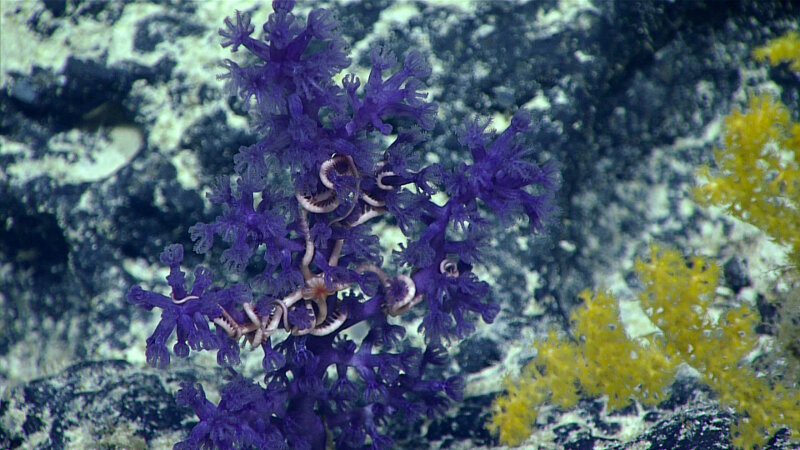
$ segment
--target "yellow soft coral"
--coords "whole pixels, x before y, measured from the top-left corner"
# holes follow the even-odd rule
[[[782,62],[789,62],[792,70],[796,72],[800,72],[800,33],[791,30],[781,37],[770,41],[767,45],[757,48],[753,51],[753,57],[758,61],[762,61],[768,59],[771,65],[776,65]]]
[[[500,441],[512,445],[519,445],[532,431],[539,408],[545,404],[553,404],[565,409],[574,406],[582,395],[592,397],[606,396],[608,409],[617,410],[629,405],[635,400],[643,404],[652,405],[663,399],[663,393],[673,379],[674,365],[653,345],[643,345],[628,338],[620,321],[617,303],[610,294],[601,292],[593,295],[587,290],[581,294],[586,303],[572,312],[571,321],[580,343],[550,332],[547,340],[537,346],[536,359],[525,367],[518,381],[505,380],[506,393],[495,400],[494,413],[488,426],[491,431],[499,433]]]
[[[577,378],[584,393],[592,397],[608,396],[607,407],[611,410],[617,410],[629,405],[635,400],[646,405],[654,404],[664,399],[662,393],[672,380],[674,367],[654,345],[642,345],[628,338],[619,319],[619,309],[616,301],[610,293],[598,292],[593,297],[589,291],[584,291],[580,296],[585,302],[583,306],[576,309],[571,316],[575,334],[581,339],[579,364]]]
[[[796,267],[800,266],[800,123],[793,122],[786,107],[767,96],[759,96],[751,99],[745,111],[735,111],[724,119],[723,146],[714,152],[718,168],[715,172],[708,167],[701,167],[698,173],[703,183],[696,190],[697,198],[702,204],[722,206],[730,214],[759,228],[780,243],[790,247],[790,259]]]
[[[643,344],[627,337],[619,320],[617,303],[610,294],[583,292],[584,305],[573,311],[571,318],[576,339],[570,340],[551,332],[547,340],[538,346],[538,355],[524,370],[519,381],[506,380],[506,394],[497,398],[489,429],[499,433],[502,442],[517,446],[531,433],[540,407],[547,403],[566,409],[575,405],[579,396],[606,397],[608,409],[618,409],[636,401],[648,406],[662,400],[662,394],[672,381],[676,367],[684,362],[701,372],[703,381],[713,389],[721,403],[735,410],[740,418],[733,429],[733,443],[742,449],[763,445],[767,437],[784,427],[800,429],[800,395],[758,377],[744,362],[745,356],[754,348],[756,340],[754,330],[756,315],[747,305],[721,307],[715,301],[715,292],[719,285],[720,269],[713,261],[698,257],[686,261],[678,251],[653,246],[648,258],[635,261],[635,269],[645,286],[638,300],[661,333]]]
[[[786,426],[800,429],[800,396],[779,386],[772,387],[765,379],[759,377],[743,363],[743,359],[756,345],[755,329],[757,316],[747,305],[721,308],[714,304],[714,295],[719,283],[720,269],[713,261],[697,257],[690,259],[687,263],[679,252],[669,249],[663,250],[653,246],[648,260],[636,260],[635,269],[646,288],[639,297],[643,308],[650,312],[650,319],[664,332],[664,349],[672,359],[685,362],[699,371],[703,381],[711,387],[722,404],[733,408],[741,418],[732,430],[734,445],[741,448],[763,447],[767,437]]]
[[[577,346],[571,342],[560,338],[552,330],[547,340],[540,346],[537,359],[524,368],[518,380],[507,377],[504,383],[506,394],[497,398],[493,404],[494,413],[488,425],[489,430],[499,435],[501,441],[513,445],[517,445],[530,435],[535,424],[539,408],[553,401],[566,408],[574,406],[579,399],[577,378],[571,369],[578,354]],[[546,372],[540,371],[538,367],[546,367]]]

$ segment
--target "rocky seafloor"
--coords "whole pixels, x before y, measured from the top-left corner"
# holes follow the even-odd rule
[[[1,448],[166,448],[185,437],[195,421],[191,410],[177,406],[173,395],[182,379],[200,380],[212,394],[222,375],[212,356],[196,355],[161,372],[145,365],[144,345],[158,318],[138,310],[124,300],[130,285],[164,280],[158,256],[163,246],[174,241],[192,247],[187,230],[196,222],[213,218],[205,195],[217,175],[231,173],[234,153],[258,139],[245,111],[216,77],[226,55],[216,31],[235,8],[251,12],[257,25],[267,19],[269,1],[0,1],[0,442]],[[751,49],[800,25],[800,7],[793,1],[641,1],[537,0],[531,1],[313,2],[334,10],[352,50],[353,71],[363,76],[369,69],[369,49],[388,44],[399,56],[414,48],[424,53],[434,69],[428,91],[439,105],[438,122],[424,148],[445,164],[463,158],[453,132],[467,116],[489,117],[501,130],[519,107],[529,108],[540,125],[530,139],[540,158],[557,160],[562,173],[558,218],[546,236],[528,237],[518,229],[497,232],[484,274],[502,311],[493,325],[481,325],[470,339],[450,343],[451,372],[467,376],[467,396],[441,419],[412,428],[391,424],[398,448],[503,448],[485,426],[505,374],[514,373],[535,354],[531,344],[553,327],[563,329],[580,290],[606,286],[624,299],[638,288],[631,264],[654,242],[665,242],[685,253],[711,256],[725,266],[725,284],[732,294],[759,307],[766,323],[774,312],[761,301],[782,289],[780,274],[768,270],[780,264],[786,252],[756,229],[696,204],[691,192],[698,164],[711,162],[723,115],[743,104],[750,90],[770,91],[796,110],[800,97],[797,79],[751,60]],[[654,408],[607,413],[601,400],[585,400],[568,412],[550,412],[524,448],[603,448],[682,449],[728,448],[732,412],[719,406],[708,389],[688,379],[675,385],[671,398]],[[771,448],[789,448],[781,432],[770,441]],[[413,340],[417,325],[411,319],[407,327]],[[313,4],[300,2],[301,14]]]

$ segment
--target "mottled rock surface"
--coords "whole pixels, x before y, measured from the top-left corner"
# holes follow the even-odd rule
[[[208,357],[194,357],[163,372],[144,365],[144,343],[155,323],[156,315],[137,311],[123,299],[131,284],[162,285],[165,274],[157,261],[161,248],[172,241],[190,247],[188,227],[215,215],[204,195],[216,176],[232,171],[232,154],[257,139],[241,102],[229,96],[216,76],[225,53],[215,32],[234,7],[226,2],[156,1],[1,1],[0,142],[0,448],[167,448],[191,430],[194,416],[174,403],[179,380],[200,379],[211,395],[222,375]],[[541,1],[501,2],[324,2],[339,16],[345,36],[352,43],[353,71],[365,78],[370,47],[383,43],[401,55],[414,48],[424,52],[434,68],[429,93],[440,106],[439,121],[426,148],[432,158],[451,165],[463,157],[452,133],[466,116],[493,117],[496,128],[504,128],[515,109],[529,107],[541,126],[528,138],[543,159],[556,158],[564,176],[558,199],[561,218],[548,237],[520,238],[516,229],[497,233],[485,273],[503,310],[494,325],[480,327],[470,341],[451,345],[454,367],[468,377],[467,399],[444,418],[414,430],[395,423],[397,442],[406,448],[496,448],[498,440],[484,429],[493,395],[499,392],[503,375],[522,366],[533,354],[531,343],[549,327],[562,327],[580,289],[604,285],[623,295],[638,287],[630,272],[634,256],[641,255],[651,241],[664,241],[688,253],[713,255],[725,263],[725,279],[733,292],[761,292],[775,249],[754,231],[740,228],[733,240],[735,224],[696,206],[690,194],[696,164],[710,161],[721,117],[743,101],[746,89],[766,84],[790,106],[800,103],[800,87],[751,61],[750,49],[798,25],[800,10],[794,1]],[[608,416],[599,401],[586,401],[569,413],[548,411],[529,448],[727,448],[731,416],[690,381],[677,381],[674,398],[649,411],[635,409]],[[237,2],[259,25],[269,15],[269,3],[251,0]],[[257,377],[257,360],[243,369]],[[411,317],[408,329],[413,334],[418,324]],[[192,254],[186,264],[201,262]],[[782,448],[780,434],[772,446]]]

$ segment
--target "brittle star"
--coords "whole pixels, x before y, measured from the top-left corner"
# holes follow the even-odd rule
[[[299,226],[305,242],[305,250],[301,263],[301,270],[305,284],[282,298],[268,301],[269,313],[261,318],[251,303],[243,303],[243,309],[250,322],[240,325],[224,308],[221,316],[212,321],[226,331],[228,335],[237,340],[244,335],[254,349],[278,330],[282,323],[284,329],[294,335],[308,334],[322,336],[335,332],[347,320],[347,312],[338,310],[328,315],[327,298],[351,287],[350,283],[335,282],[328,284],[325,280],[325,272],[313,274],[310,268],[316,250],[308,224],[308,213],[323,214],[332,212],[340,206],[340,200],[331,176],[334,172],[338,177],[349,176],[355,179],[354,200],[343,215],[329,221],[329,225],[334,225],[350,228],[364,223],[385,213],[385,201],[381,200],[380,192],[370,194],[361,190],[361,176],[350,156],[336,155],[322,163],[319,174],[320,181],[328,189],[315,195],[296,193],[299,206]],[[400,315],[422,301],[422,295],[416,295],[416,288],[411,277],[404,275],[391,278],[380,268],[371,264],[363,264],[356,269],[359,273],[372,272],[378,275],[384,288],[388,290],[394,283],[401,282],[404,295],[392,302],[387,301],[383,308],[387,314],[394,316]],[[289,309],[302,306],[313,325],[302,329],[289,324],[288,315]],[[327,262],[329,267],[337,267],[344,243],[343,238],[335,241]],[[383,170],[380,164],[374,185],[380,190],[387,191],[395,188],[383,183],[384,178],[395,175],[390,171]],[[303,299],[303,305],[296,305]]]

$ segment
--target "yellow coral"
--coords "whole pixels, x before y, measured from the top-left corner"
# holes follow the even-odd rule
[[[575,406],[580,394],[592,397],[606,396],[608,409],[622,408],[635,400],[646,405],[655,404],[672,381],[676,366],[685,363],[697,369],[723,405],[734,408],[740,419],[733,429],[733,444],[744,449],[763,445],[767,437],[784,427],[800,429],[800,394],[771,384],[748,368],[743,359],[754,347],[756,340],[754,330],[756,314],[745,305],[723,307],[716,304],[714,294],[719,285],[720,269],[713,261],[698,257],[686,261],[678,251],[653,246],[647,259],[635,261],[635,269],[644,284],[639,300],[652,321],[664,333],[643,345],[627,337],[620,322],[617,303],[608,292],[581,293],[584,304],[572,312],[571,319],[576,339],[571,340],[550,332],[547,340],[539,345],[537,357],[526,366],[519,381],[505,380],[506,393],[496,400],[489,429],[499,433],[501,442],[515,446],[524,441],[534,427],[539,407],[548,403],[563,408]]]
[[[592,397],[608,396],[607,407],[611,410],[617,410],[629,405],[634,400],[647,405],[654,404],[663,399],[662,393],[673,378],[674,367],[654,345],[644,346],[628,338],[620,321],[617,302],[609,293],[599,292],[593,295],[585,290],[580,296],[586,303],[574,311],[571,316],[576,336],[581,339],[580,356],[577,361],[580,365],[576,374],[584,393]]]
[[[652,246],[649,261],[638,259],[633,267],[645,285],[645,289],[640,296],[643,310],[650,311],[650,319],[667,337],[663,342],[667,354],[686,360],[695,359],[698,351],[695,347],[695,342],[702,338],[708,327],[708,318],[705,314],[705,307],[712,298],[719,279],[719,268],[713,262],[694,257],[689,266],[679,252],[671,250],[661,252],[658,246]],[[676,305],[687,306],[685,302],[692,302],[688,307],[676,307]]]
[[[776,65],[782,62],[789,62],[792,70],[796,72],[800,72],[800,34],[794,31],[790,31],[781,37],[770,41],[766,46],[756,48],[753,52],[753,57],[758,61],[762,61],[768,59],[771,65]]]
[[[541,345],[536,359],[525,367],[519,379],[514,381],[507,377],[504,382],[505,394],[495,399],[493,406],[493,414],[487,428],[494,433],[498,433],[501,441],[511,445],[518,445],[530,435],[535,424],[539,408],[546,403],[553,401],[566,408],[574,406],[579,399],[577,378],[571,369],[578,354],[576,345],[557,336],[555,332],[551,331],[547,340]],[[538,366],[546,368],[543,374]]]
[[[505,380],[506,393],[495,400],[493,415],[487,428],[498,434],[501,441],[510,445],[519,445],[532,432],[540,406],[549,403],[565,409],[575,406],[581,394],[591,397],[607,396],[607,408],[614,410],[623,408],[635,400],[647,405],[652,405],[663,399],[663,393],[673,379],[674,365],[653,345],[646,346],[628,339],[620,321],[617,303],[610,294],[602,292],[592,295],[588,290],[580,294],[586,303],[572,312],[571,318],[579,343],[550,331],[547,340],[537,346],[538,353],[535,359],[525,367],[519,381]]]
[[[546,402],[549,395],[546,385],[541,380],[541,374],[530,364],[525,369],[519,381],[514,382],[509,378],[503,381],[506,394],[495,399],[493,406],[494,412],[487,428],[494,433],[498,433],[501,441],[514,445],[521,443],[530,434],[535,423],[539,407]]]
[[[787,109],[783,104],[766,96],[752,97],[746,111],[735,111],[724,120],[723,148],[714,151],[718,171],[712,171],[707,165],[700,168],[698,174],[703,183],[696,190],[697,197],[701,204],[722,206],[731,215],[754,225],[782,244],[790,247],[790,259],[796,267],[800,266],[800,182],[800,123],[793,122]]]
[[[733,408],[740,418],[732,429],[734,445],[740,448],[763,447],[767,438],[784,427],[800,430],[800,393],[769,383],[767,379],[758,377],[742,360],[755,346],[757,338],[754,329],[758,316],[746,305],[723,308],[714,303],[714,293],[719,285],[720,268],[712,261],[697,257],[685,261],[680,253],[671,249],[662,250],[653,245],[648,260],[636,260],[635,269],[646,287],[639,297],[644,309],[650,312],[650,318],[664,333],[665,350],[672,359],[684,361],[701,372],[703,381],[711,387],[722,404]]]

